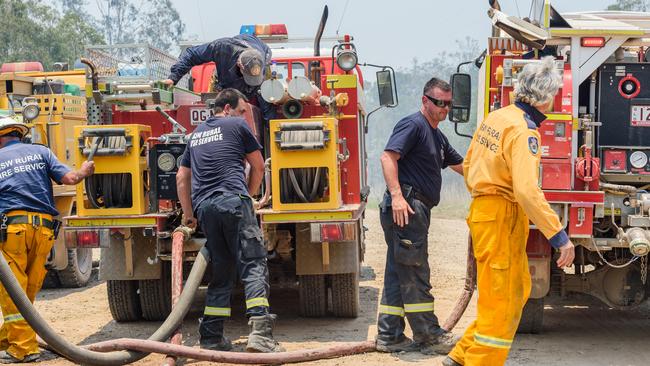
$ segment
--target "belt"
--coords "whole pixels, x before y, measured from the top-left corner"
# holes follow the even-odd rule
[[[429,210],[433,208],[435,205],[431,200],[424,195],[414,189],[413,190],[413,198],[414,198],[423,203]]]
[[[17,224],[32,224],[35,226],[42,226],[50,229],[54,229],[55,225],[53,221],[49,220],[50,219],[43,218],[37,215],[15,215],[13,216],[7,216],[6,225]]]

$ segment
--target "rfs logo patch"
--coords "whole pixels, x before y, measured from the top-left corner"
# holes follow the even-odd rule
[[[539,143],[537,138],[532,136],[528,138],[528,146],[530,151],[533,155],[537,155],[537,154],[539,150]]]

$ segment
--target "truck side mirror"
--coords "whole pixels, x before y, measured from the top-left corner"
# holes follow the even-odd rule
[[[471,100],[471,77],[469,74],[461,73],[456,73],[451,76],[452,98],[451,109],[449,115],[450,122],[460,123],[464,123],[468,122],[470,118]]]
[[[376,73],[377,86],[379,95],[379,102],[380,106],[392,107],[396,106],[395,100],[394,73],[389,69],[384,69]]]

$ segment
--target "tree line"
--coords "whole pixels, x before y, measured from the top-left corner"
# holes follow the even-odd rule
[[[47,70],[54,62],[68,62],[71,66],[84,52],[84,45],[96,44],[147,43],[168,52],[176,49],[177,44],[184,36],[185,26],[171,0],[97,0],[91,5],[85,0],[57,0],[46,2],[38,0],[0,0],[0,39],[0,62],[40,61]],[[98,15],[93,15],[88,11],[93,5]]]

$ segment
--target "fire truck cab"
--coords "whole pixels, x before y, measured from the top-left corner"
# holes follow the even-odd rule
[[[487,50],[477,61],[479,70],[477,117],[479,122],[491,111],[513,103],[512,92],[517,80],[517,72],[525,65],[548,55],[555,57],[557,67],[563,76],[563,84],[554,101],[553,109],[540,127],[542,156],[539,183],[549,202],[559,216],[576,248],[574,267],[563,271],[555,266],[555,255],[547,241],[532,224],[527,246],[533,289],[523,315],[519,332],[541,332],[545,298],[575,293],[589,294],[612,308],[625,309],[637,306],[648,298],[647,257],[650,250],[650,195],[646,190],[650,184],[650,13],[602,11],[561,14],[547,2],[536,2],[531,14],[540,14],[539,18],[527,21],[501,13],[498,1],[491,0],[489,13],[493,24],[493,35],[488,39]],[[469,121],[468,82],[467,74],[458,74],[453,77],[455,99],[451,115],[457,122]]]

